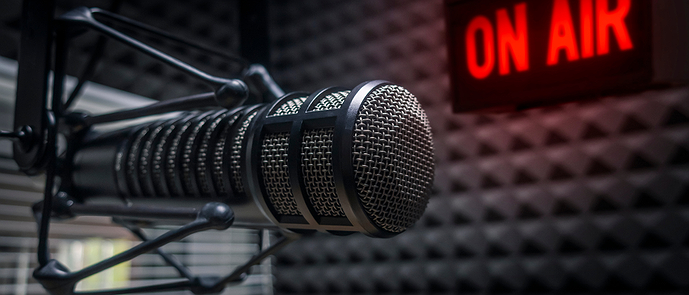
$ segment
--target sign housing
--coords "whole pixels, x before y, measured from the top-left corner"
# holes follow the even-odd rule
[[[523,108],[612,94],[616,94],[675,84],[689,82],[689,7],[681,0],[498,0],[492,1],[470,0],[446,0],[445,6],[452,92],[455,112]]]

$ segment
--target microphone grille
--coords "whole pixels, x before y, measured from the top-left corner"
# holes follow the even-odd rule
[[[301,154],[301,166],[308,198],[314,209],[319,216],[325,216],[346,217],[337,195],[333,178],[332,156],[334,128],[320,128],[305,131],[302,137]]]
[[[297,208],[297,204],[293,196],[289,180],[288,157],[289,142],[290,132],[280,132],[266,135],[262,142],[261,157],[261,169],[264,181],[270,202],[278,214],[285,215],[300,216],[301,214]]]
[[[339,109],[343,104],[347,95],[352,91],[348,90],[343,91],[335,92],[325,96],[321,99],[308,110],[311,111],[322,111],[335,109]]]
[[[281,227],[295,231],[316,230],[334,233],[361,232],[378,237],[388,237],[404,231],[418,221],[427,206],[434,171],[432,137],[428,119],[415,96],[405,89],[385,81],[367,81],[348,91],[339,87],[328,87],[306,95],[298,92],[287,94],[274,103],[263,107],[249,127],[244,169],[249,173],[244,179],[247,192],[252,195],[269,218]]]
[[[352,155],[358,196],[366,212],[377,226],[390,232],[402,232],[418,220],[426,208],[429,197],[428,191],[433,179],[434,172],[432,137],[428,118],[414,95],[402,87],[395,85],[385,85],[375,89],[368,94],[362,105],[355,122]]]
[[[307,96],[298,97],[290,100],[285,101],[284,103],[270,113],[269,116],[278,116],[293,115],[298,113],[300,108],[307,98]]]

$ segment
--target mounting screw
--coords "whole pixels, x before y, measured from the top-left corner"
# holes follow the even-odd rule
[[[34,138],[35,136],[34,132],[31,126],[27,125],[25,125],[18,128],[15,132],[19,141],[21,149],[25,152],[27,152],[32,149],[35,142]]]
[[[232,209],[226,204],[217,202],[210,202],[203,207],[199,213],[199,217],[204,218],[212,224],[214,229],[222,230],[226,229],[230,227],[234,220],[234,213]]]
[[[24,125],[19,128],[14,132],[4,131],[0,131],[0,138],[7,138],[18,141],[22,151],[27,152],[33,147],[34,141],[34,133],[32,128],[28,125]]]

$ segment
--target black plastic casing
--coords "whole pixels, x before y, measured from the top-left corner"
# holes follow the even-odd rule
[[[160,125],[167,126],[174,124],[178,128],[188,121],[196,121],[205,114],[215,118],[218,114],[218,109],[201,114],[182,115],[178,118],[161,122],[147,123],[107,133],[90,132],[76,150],[72,162],[70,195],[80,202],[88,204],[124,204],[129,206],[174,207],[191,207],[200,208],[208,202],[222,202],[230,205],[235,213],[234,226],[250,228],[276,228],[277,226],[271,222],[248,194],[240,194],[233,192],[229,177],[225,177],[222,181],[227,190],[227,194],[219,195],[215,187],[211,187],[211,194],[203,195],[199,194],[197,174],[191,173],[193,180],[192,195],[176,196],[170,192],[174,189],[185,191],[178,176],[172,182],[166,181],[162,186],[163,190],[154,195],[144,193],[143,185],[149,186],[153,183],[152,174],[140,177],[138,168],[134,170],[135,175],[128,175],[124,165],[132,143],[140,129],[147,128],[153,129]],[[231,136],[236,134],[243,121],[255,111],[267,105],[257,105],[232,109],[222,121],[225,125],[234,114],[240,115],[229,128]],[[175,158],[177,174],[181,173],[181,160],[183,144],[179,144]],[[196,137],[193,142],[191,158],[195,160],[202,135]],[[208,146],[215,146],[219,138],[218,134],[221,128],[217,128],[211,138]],[[211,178],[212,156],[207,156],[206,176]],[[164,146],[164,160],[171,151],[171,139]],[[150,134],[141,141],[152,140],[155,147],[160,141],[160,137],[150,138]],[[155,220],[158,224],[165,223],[178,223],[187,221]],[[230,173],[227,159],[223,168],[226,176]],[[194,172],[198,163],[191,161],[191,170]],[[229,158],[229,148],[225,149],[223,157]],[[190,130],[186,130],[182,138],[189,136]],[[137,156],[135,167],[139,166],[140,156]],[[230,138],[225,146],[229,147],[232,143]],[[142,215],[141,220],[148,220],[147,216]],[[129,177],[140,181],[127,181]],[[206,126],[198,133],[203,135]],[[147,164],[152,166],[152,160]],[[140,145],[139,155],[142,149]]]

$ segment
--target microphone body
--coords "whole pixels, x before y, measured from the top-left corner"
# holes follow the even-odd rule
[[[339,234],[358,232],[377,237],[390,237],[402,232],[419,219],[427,205],[434,172],[432,138],[428,120],[415,97],[404,88],[382,81],[371,81],[359,85],[351,90],[334,87],[323,89],[314,93],[293,93],[285,95],[273,103],[187,114],[178,118],[155,121],[103,134],[89,133],[74,153],[71,172],[72,195],[84,202],[123,202],[127,204],[161,206],[200,206],[211,201],[228,203],[235,213],[235,226],[260,228],[277,228],[298,232],[318,230]]]

